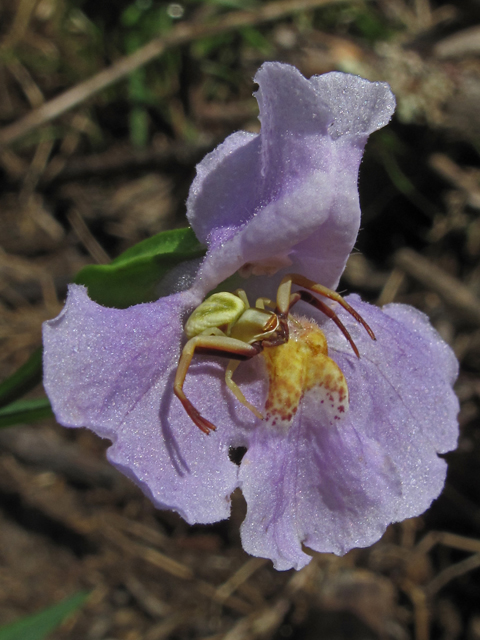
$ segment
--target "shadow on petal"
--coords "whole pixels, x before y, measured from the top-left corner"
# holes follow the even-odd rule
[[[177,441],[173,433],[172,426],[168,419],[171,407],[173,396],[173,392],[174,380],[176,371],[172,370],[168,376],[166,388],[170,390],[162,394],[159,410],[159,420],[166,448],[173,466],[178,474],[183,477],[186,473],[190,473],[190,469],[185,459],[182,454]]]

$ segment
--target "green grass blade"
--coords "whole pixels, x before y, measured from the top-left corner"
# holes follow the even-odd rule
[[[81,607],[85,602],[90,593],[87,592],[79,592],[73,596],[62,601],[40,612],[7,625],[0,628],[0,640],[44,640],[49,634],[63,623],[66,618]]]
[[[40,346],[31,356],[28,361],[15,372],[0,384],[0,407],[3,407],[11,403],[20,398],[40,383],[42,375],[42,349]]]
[[[16,401],[0,409],[0,428],[29,423],[41,420],[49,417],[53,415],[50,403],[47,398],[38,398],[40,399],[22,400]]]

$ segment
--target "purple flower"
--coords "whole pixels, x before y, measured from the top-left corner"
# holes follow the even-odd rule
[[[266,62],[255,76],[262,128],[258,135],[241,132],[232,135],[200,163],[187,203],[190,222],[200,240],[208,245],[208,253],[191,281],[188,269],[176,274],[177,292],[154,302],[119,310],[101,307],[88,298],[85,288],[72,285],[64,311],[44,326],[44,384],[59,422],[68,427],[86,426],[113,442],[107,454],[110,461],[141,487],[158,508],[175,510],[189,523],[212,523],[229,516],[231,493],[240,486],[249,507],[241,531],[246,552],[272,559],[277,569],[301,568],[310,561],[301,544],[317,551],[342,554],[354,547],[369,546],[381,536],[388,524],[422,513],[442,490],[447,465],[438,455],[456,447],[458,403],[452,391],[458,365],[451,351],[420,312],[403,305],[389,305],[381,310],[351,295],[347,299],[375,332],[376,341],[341,307],[336,311],[360,351],[360,359],[332,321],[301,301],[294,311],[314,319],[317,325],[297,317],[290,321],[291,340],[241,364],[234,377],[248,401],[265,414],[263,422],[237,400],[225,385],[225,359],[195,356],[185,381],[185,394],[217,430],[208,437],[197,428],[173,393],[174,378],[183,343],[185,320],[212,289],[234,274],[239,284],[253,302],[256,295],[274,298],[283,275],[293,272],[335,289],[357,235],[360,217],[357,186],[358,168],[368,135],[388,122],[394,109],[394,99],[387,85],[335,72],[307,80],[292,66]],[[326,366],[348,385],[349,407],[336,422],[328,405]],[[274,420],[284,385],[290,389],[289,401],[295,396],[293,410]],[[242,446],[248,449],[239,467],[229,460],[229,449]],[[329,354],[318,354],[317,344],[325,335]],[[180,292],[182,282],[192,286]]]

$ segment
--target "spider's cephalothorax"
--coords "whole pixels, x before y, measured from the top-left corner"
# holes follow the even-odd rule
[[[289,340],[289,311],[298,301],[303,300],[321,311],[335,322],[351,345],[358,358],[359,352],[348,331],[336,314],[327,304],[312,295],[309,291],[319,294],[340,304],[360,323],[364,326],[371,338],[375,339],[373,332],[357,312],[337,293],[298,274],[289,274],[283,278],[278,289],[276,303],[266,298],[259,298],[254,308],[250,307],[246,294],[242,289],[233,293],[222,292],[211,295],[195,309],[186,322],[185,331],[188,340],[183,349],[177,370],[174,385],[174,391],[192,420],[206,435],[217,428],[203,417],[187,398],[183,390],[184,381],[194,353],[228,357],[230,361],[227,366],[225,377],[226,384],[240,402],[250,409],[258,418],[263,419],[262,415],[253,405],[248,402],[239,388],[233,381],[232,376],[240,361],[249,359],[261,353],[265,349],[285,345]],[[291,293],[292,284],[309,289]],[[326,343],[323,353],[326,357]]]

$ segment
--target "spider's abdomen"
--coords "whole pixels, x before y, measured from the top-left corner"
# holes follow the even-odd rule
[[[227,292],[220,292],[211,295],[194,310],[188,319],[185,325],[185,331],[186,335],[189,339],[198,335],[209,329],[221,329],[228,333],[231,326],[235,324],[245,310],[245,304],[237,295]]]

